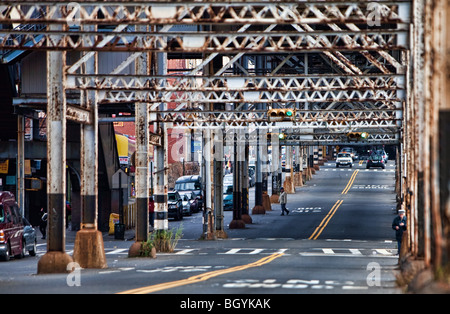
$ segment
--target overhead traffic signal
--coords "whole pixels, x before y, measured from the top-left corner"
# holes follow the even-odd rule
[[[268,112],[268,117],[269,121],[275,122],[280,121],[291,121],[295,119],[295,110],[293,109],[269,109]]]
[[[369,133],[365,132],[351,132],[347,134],[348,139],[351,140],[356,140],[356,141],[360,140],[364,140],[368,139],[369,135]]]
[[[272,138],[278,137],[279,140],[285,140],[286,138],[286,134],[283,132],[279,132],[281,133],[267,133],[267,140],[270,141],[272,140]]]

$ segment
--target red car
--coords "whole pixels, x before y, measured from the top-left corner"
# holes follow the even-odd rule
[[[10,256],[15,256],[22,257],[25,251],[25,247],[23,244],[23,235],[24,229],[23,220],[18,206],[12,193],[4,191],[0,191],[0,259],[5,260],[9,260]]]

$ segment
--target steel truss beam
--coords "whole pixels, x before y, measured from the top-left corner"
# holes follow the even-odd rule
[[[372,2],[368,5],[365,1],[333,2],[307,2],[281,1],[274,3],[233,1],[228,3],[186,2],[165,3],[158,1],[145,1],[139,2],[121,1],[104,3],[93,1],[64,2],[29,1],[13,2],[5,1],[0,14],[0,24],[29,24],[33,25],[58,24],[65,27],[65,31],[51,32],[46,28],[30,29],[21,27],[14,30],[0,30],[3,34],[0,43],[2,49],[89,50],[187,52],[221,53],[254,51],[263,52],[316,51],[361,51],[369,60],[377,61],[368,51],[381,51],[385,58],[392,59],[386,51],[408,49],[409,2]],[[207,25],[194,31],[169,32],[173,25]],[[99,26],[95,32],[84,30],[79,24]],[[152,31],[140,31],[139,25],[150,25]],[[110,30],[109,25],[121,25],[120,29]],[[203,30],[211,27],[220,28],[219,33],[215,29],[208,31]],[[108,38],[108,43],[104,44],[98,38]],[[264,30],[260,30],[260,25],[271,25]],[[240,26],[246,28],[244,32],[235,30]],[[358,24],[371,26],[363,29]],[[344,22],[345,27],[339,26]]]
[[[232,25],[245,24],[315,24],[348,22],[375,26],[400,23],[409,23],[411,18],[399,15],[400,9],[409,10],[410,1],[401,0],[397,1],[380,1],[376,0],[369,3],[365,0],[333,1],[307,1],[284,0],[270,2],[266,1],[238,0],[223,2],[216,2],[204,0],[188,1],[147,1],[143,0],[139,1],[114,0],[105,2],[101,1],[81,0],[76,2],[70,1],[35,1],[31,0],[19,1],[2,1],[0,16],[0,23],[36,24],[41,23],[47,24],[56,23],[65,25],[69,22],[75,23],[79,20],[83,20],[83,24],[108,25],[112,24],[155,25],[179,24],[183,25],[222,24]],[[10,14],[15,11],[15,15]]]
[[[254,131],[256,129],[249,127],[245,133],[236,133],[234,128],[224,128],[224,137],[225,145],[229,145],[236,140],[239,145],[243,145],[248,142],[251,145],[257,145],[258,141],[259,143],[267,141],[270,146],[271,140],[267,138],[267,133],[283,131],[286,135],[286,140],[280,140],[276,139],[272,144],[283,146],[314,145],[326,145],[330,144],[335,145],[366,145],[389,144],[398,144],[399,140],[395,131],[396,130],[389,130],[386,132],[381,132],[374,130],[370,130],[368,139],[361,141],[349,141],[345,134],[325,132],[320,133],[296,129],[294,130],[286,130],[278,128],[271,128],[258,133]]]
[[[408,32],[395,30],[375,31],[312,31],[307,33],[289,32],[273,32],[267,33],[259,32],[240,34],[222,32],[218,34],[214,32],[191,32],[179,33],[133,32],[129,31],[118,33],[97,31],[92,33],[72,31],[51,33],[45,30],[39,31],[32,31],[10,30],[3,34],[0,43],[0,49],[12,49],[21,50],[26,49],[98,51],[110,50],[124,51],[189,52],[222,53],[249,52],[291,52],[301,50],[314,52],[338,50],[343,51],[357,51],[404,50],[409,49],[408,45],[397,45],[399,32],[405,37]],[[98,36],[110,37],[110,42],[106,45],[99,45]],[[57,40],[54,35],[58,35]]]
[[[194,112],[190,111],[175,111],[161,112],[157,114],[153,121],[156,122],[174,122],[177,126],[186,125],[193,123],[197,125],[205,125],[205,127],[220,126],[224,124],[233,125],[237,126],[241,124],[256,123],[261,127],[281,126],[289,128],[331,128],[354,127],[378,127],[382,126],[391,127],[395,127],[397,118],[395,110],[388,111],[382,110],[377,111],[373,110],[337,111],[339,110],[312,110],[308,111],[302,110],[296,110],[293,121],[279,122],[271,122],[266,111],[258,111],[253,111],[242,112],[216,111],[198,111]]]
[[[358,128],[377,129],[396,133],[400,128],[406,91],[404,74],[407,63],[404,52],[409,46],[410,1],[314,1],[302,2],[290,0],[273,2],[236,0],[226,2],[194,1],[61,1],[3,1],[0,7],[0,24],[22,24],[15,29],[0,29],[0,49],[23,50],[71,50],[90,51],[66,69],[65,90],[96,90],[100,104],[113,104],[143,102],[151,102],[152,121],[171,122],[180,127],[243,127],[251,123],[260,127],[270,128],[277,125],[268,120],[266,113],[254,110],[260,106],[297,108],[295,122],[286,126],[301,129],[309,128],[326,129],[344,132]],[[162,75],[155,76],[137,75],[120,75],[123,69],[135,61],[142,54],[150,51],[202,53],[205,59],[186,76]],[[79,74],[80,68],[94,55],[94,51],[131,51],[129,58],[110,74],[100,75],[92,73]],[[318,75],[305,72],[300,75],[283,75],[278,72],[286,66],[296,70],[301,61],[298,54],[307,52],[322,54],[335,73]],[[251,75],[242,64],[250,53],[264,54],[271,53],[289,53],[268,75]],[[210,76],[201,75],[215,57],[223,53],[228,54],[230,61]],[[70,115],[72,119],[89,123],[88,114],[72,106]],[[208,108],[215,108],[213,104],[230,104],[234,111],[203,111]],[[160,103],[176,104],[175,112],[163,112],[158,109]],[[58,31],[50,31],[49,25],[59,25]]]
[[[85,75],[68,73],[68,80],[67,89],[87,90],[92,89],[102,90],[129,91],[183,92],[238,92],[253,91],[286,92],[298,90],[305,91],[323,91],[344,90],[348,91],[359,90],[385,90],[394,91],[406,88],[397,82],[401,75],[368,74],[364,75],[327,75],[323,74],[299,75],[240,76],[236,75],[219,76],[179,75],[155,76],[121,75]]]

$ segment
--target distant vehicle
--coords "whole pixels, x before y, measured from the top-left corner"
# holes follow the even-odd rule
[[[186,176],[183,176],[178,178],[175,183],[175,187],[174,189],[179,192],[192,191],[194,192],[197,198],[198,206],[199,210],[203,208],[203,198],[202,183],[202,179],[200,176],[196,175],[190,175]]]
[[[13,194],[4,190],[0,194],[0,259],[8,261],[12,255],[19,258],[24,256],[26,251],[26,247],[24,244],[24,240],[23,236],[24,232],[24,226],[18,205]]]
[[[367,162],[366,167],[368,169],[372,167],[380,167],[384,169],[385,169],[385,163],[383,158],[382,155],[374,154],[372,154],[369,158]]]
[[[388,160],[388,155],[383,149],[379,149],[372,153],[375,154],[380,155],[382,158],[384,162],[384,164],[387,164]]]
[[[224,211],[229,210],[233,210],[233,185],[224,185],[223,194],[223,207]]]
[[[355,149],[354,149],[351,147],[345,147],[341,149],[340,152],[344,153],[345,152],[350,154],[352,159],[355,160],[359,159],[358,158],[358,154]]]
[[[339,153],[338,153],[336,161],[336,168],[338,168],[341,166],[348,166],[351,168],[353,165],[353,160],[350,154],[351,153],[341,152]]]
[[[183,217],[183,207],[182,200],[179,193],[176,191],[172,191],[168,193],[168,216],[169,218],[173,218],[176,220],[181,220]]]
[[[197,212],[198,212],[198,200],[194,192],[190,191],[187,191],[183,192],[179,192],[181,199],[182,197],[183,210],[183,214],[186,215],[192,215],[192,213]]]
[[[254,169],[249,167],[249,187],[253,187],[256,184],[255,171]]]

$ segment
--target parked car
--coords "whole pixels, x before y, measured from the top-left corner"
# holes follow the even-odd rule
[[[201,177],[197,175],[190,175],[186,176],[183,176],[178,178],[175,183],[175,190],[179,192],[191,191],[194,192],[197,198],[198,206],[199,210],[203,208],[203,200],[202,181]]]
[[[168,216],[169,218],[173,218],[176,220],[181,220],[183,217],[183,207],[182,200],[179,193],[176,191],[172,191],[168,193]]]
[[[233,210],[233,185],[224,185],[223,194],[223,209],[224,211],[229,210]]]
[[[383,158],[382,155],[374,154],[372,154],[369,158],[367,162],[366,167],[368,169],[372,167],[380,167],[384,169],[385,169],[385,163]]]
[[[336,168],[338,168],[341,166],[348,166],[351,168],[353,165],[353,160],[350,154],[350,153],[345,152],[341,152],[339,153],[338,153],[336,161]]]
[[[249,187],[253,187],[256,183],[255,171],[254,169],[249,167]]]
[[[23,257],[26,251],[25,246],[23,242],[24,226],[18,205],[13,194],[6,191],[1,191],[0,194],[0,259],[8,261],[10,256]]]
[[[192,215],[192,213],[197,212],[199,211],[198,206],[198,200],[194,192],[190,191],[186,191],[184,192],[179,192],[181,199],[182,197],[183,210],[183,214],[186,215]]]
[[[23,237],[23,246],[25,247],[25,251],[28,251],[30,256],[35,256],[36,254],[36,249],[37,239],[36,232],[35,228],[33,228],[26,218],[23,217],[24,230]]]

